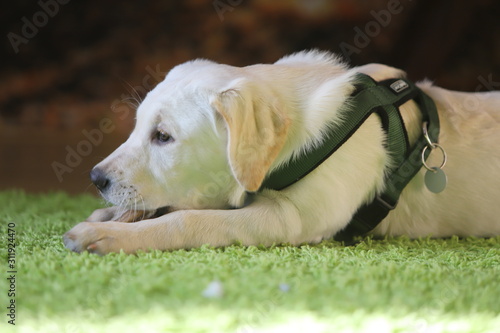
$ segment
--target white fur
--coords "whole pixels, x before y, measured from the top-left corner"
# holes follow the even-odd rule
[[[264,190],[255,194],[252,202],[244,207],[246,186],[254,187],[264,163],[266,173],[319,143],[328,128],[334,128],[342,122],[344,112],[350,112],[345,100],[353,90],[352,77],[357,72],[367,73],[377,80],[404,76],[404,71],[376,64],[349,69],[330,53],[311,51],[287,56],[272,65],[256,65],[239,68],[198,60],[179,65],[148,95],[138,109],[136,127],[128,140],[97,166],[106,171],[112,186],[102,194],[111,203],[130,210],[139,209],[149,210],[167,206],[175,211],[157,218],[133,223],[94,221],[111,220],[115,211],[95,212],[88,222],[81,222],[65,235],[66,246],[75,251],[87,250],[99,253],[156,249],[162,250],[197,247],[206,244],[222,246],[238,242],[247,245],[284,243],[299,244],[329,239],[346,226],[358,208],[384,189],[384,171],[391,162],[383,145],[385,138],[378,116],[372,115],[344,145],[314,171],[295,184],[281,191]],[[429,192],[423,184],[424,169],[414,178],[403,192],[397,207],[372,233],[379,235],[435,236],[492,236],[500,234],[500,207],[498,203],[500,155],[500,93],[477,94],[452,92],[424,83],[420,87],[437,103],[441,124],[440,143],[449,155],[445,170],[450,184],[440,195]],[[420,112],[411,100],[401,108],[412,142],[421,134]],[[157,128],[171,134],[175,141],[158,145],[152,139]],[[439,166],[441,156],[433,152],[428,163]],[[238,133],[248,128],[253,134]]]

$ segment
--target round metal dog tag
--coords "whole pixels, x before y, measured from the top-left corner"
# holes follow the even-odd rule
[[[444,171],[441,169],[437,167],[432,167],[431,170],[427,170],[424,180],[426,186],[428,190],[434,193],[439,193],[443,191],[446,187],[447,183],[447,177]]]

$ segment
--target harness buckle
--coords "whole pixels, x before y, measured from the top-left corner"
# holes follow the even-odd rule
[[[394,204],[392,204],[387,201],[383,199],[381,195],[378,195],[376,198],[376,199],[381,205],[389,210],[391,210],[395,209],[398,203],[398,199]]]

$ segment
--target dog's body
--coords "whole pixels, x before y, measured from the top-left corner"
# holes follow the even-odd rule
[[[348,69],[329,54],[312,51],[294,54],[271,65],[257,65],[239,68],[198,60],[178,66],[148,95],[138,109],[136,127],[128,140],[93,170],[92,179],[107,200],[117,206],[96,211],[88,220],[77,225],[65,235],[65,245],[75,251],[87,250],[103,254],[122,250],[129,253],[139,250],[193,248],[204,244],[223,246],[238,242],[244,245],[258,245],[315,243],[332,237],[346,226],[361,205],[370,201],[384,189],[384,174],[391,161],[384,144],[385,136],[378,115],[371,115],[363,124],[337,151],[303,179],[280,191],[264,189],[249,196],[248,192],[256,192],[268,174],[282,164],[319,144],[328,128],[341,125],[343,112],[351,112],[345,103],[354,89],[353,78],[356,72],[368,74],[375,80],[402,77],[404,73],[394,68],[375,64]],[[397,206],[373,231],[374,235],[443,236],[492,236],[500,234],[500,207],[497,195],[500,190],[500,148],[500,93],[462,93],[448,91],[423,82],[419,87],[434,100],[438,109],[441,131],[439,142],[449,155],[445,169],[449,184],[442,193],[434,194],[425,188],[423,180],[425,169],[420,170],[403,191]],[[411,143],[422,134],[421,112],[412,100],[400,107]],[[124,223],[144,213],[144,217],[154,217],[154,211],[167,205],[171,213],[134,223]],[[442,156],[432,152],[427,164],[439,167]]]

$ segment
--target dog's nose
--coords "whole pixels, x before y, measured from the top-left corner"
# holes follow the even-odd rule
[[[105,173],[103,170],[97,167],[95,167],[91,170],[90,174],[90,178],[93,184],[101,191],[103,191],[109,186],[110,182]]]

